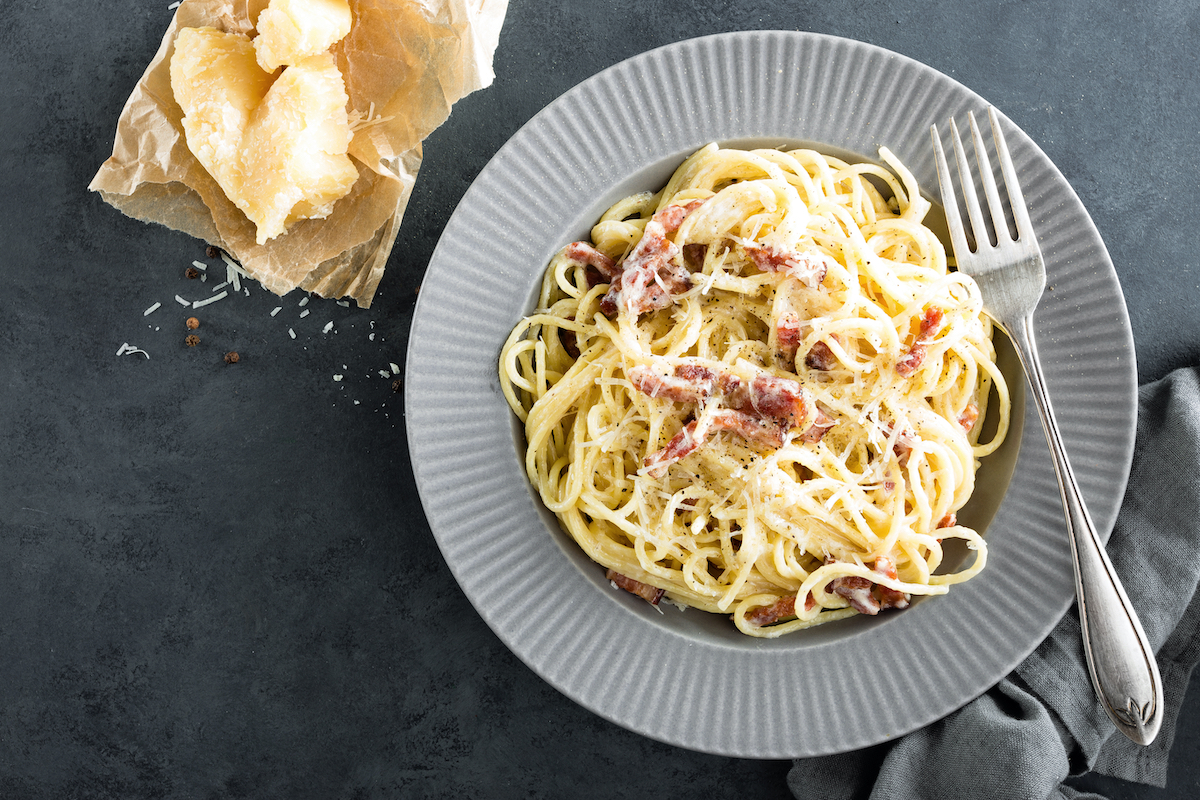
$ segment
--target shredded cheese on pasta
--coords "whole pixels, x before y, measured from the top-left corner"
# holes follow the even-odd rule
[[[910,595],[940,594],[984,569],[987,548],[977,532],[958,524],[955,515],[971,495],[979,459],[1000,445],[1009,425],[1010,403],[977,287],[970,277],[949,269],[943,244],[922,222],[929,207],[910,172],[885,148],[879,152],[887,166],[852,164],[806,149],[735,151],[709,145],[685,160],[661,192],[636,194],[615,204],[591,230],[591,242],[572,243],[555,257],[546,271],[536,309],[516,326],[502,349],[499,368],[503,393],[525,427],[527,475],[565,530],[608,573],[660,590],[673,602],[728,615],[745,634],[770,637],[851,615],[907,606]],[[975,553],[971,563],[954,574],[939,574],[945,539],[963,539]],[[980,429],[994,395],[995,435],[980,443]]]

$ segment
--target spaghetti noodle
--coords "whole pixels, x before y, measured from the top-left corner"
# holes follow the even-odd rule
[[[740,151],[708,145],[684,161],[661,192],[634,194],[611,207],[591,230],[591,242],[571,242],[548,265],[535,311],[517,324],[500,353],[500,386],[526,433],[525,465],[530,479],[564,529],[617,585],[645,596],[729,615],[746,635],[771,637],[855,614],[907,606],[912,595],[941,594],[984,569],[987,548],[977,532],[958,523],[955,514],[971,496],[978,460],[999,446],[1008,428],[1010,403],[977,287],[969,277],[948,268],[944,247],[922,221],[929,207],[910,172],[885,148],[879,152],[887,166],[847,163],[808,149]],[[939,574],[946,539],[963,539],[976,555],[956,574]],[[994,393],[996,433],[981,443],[980,429]]]

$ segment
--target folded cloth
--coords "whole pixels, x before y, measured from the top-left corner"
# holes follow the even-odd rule
[[[1136,446],[1126,495],[1106,549],[1158,657],[1165,698],[1164,718],[1159,735],[1149,747],[1139,747],[1117,732],[1093,693],[1082,648],[1079,619],[1074,605],[1040,646],[1002,682],[948,717],[891,743],[851,753],[795,761],[788,775],[789,788],[798,800],[848,800],[852,798],[923,800],[1080,800],[1099,797],[1064,784],[1064,779],[1090,771],[1144,784],[1164,786],[1177,716],[1193,667],[1200,658],[1200,599],[1196,594],[1200,564],[1200,368],[1186,368],[1140,388]]]

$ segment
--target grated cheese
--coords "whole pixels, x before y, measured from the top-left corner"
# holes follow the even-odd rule
[[[220,300],[226,297],[228,293],[227,291],[223,291],[218,294],[203,300],[192,302],[192,308],[195,309],[207,305]]]
[[[289,327],[289,331],[290,338],[295,339],[296,335],[293,329]]]
[[[390,374],[387,370],[379,370],[379,375],[384,378],[392,377],[391,376],[391,372]]]
[[[142,313],[144,317],[149,315],[155,311],[161,306],[161,302],[156,302]]]
[[[309,301],[309,296],[305,296],[299,301],[298,305],[301,307],[306,306]]]
[[[341,374],[334,374],[332,379],[336,382],[340,382],[343,378],[343,375]]]
[[[240,277],[247,275],[234,260],[232,260],[225,252],[221,253],[222,260],[226,263],[227,271],[227,278],[233,285],[236,291],[241,291]]]
[[[142,354],[147,360],[150,358],[147,352],[126,342],[121,345],[116,354],[118,356],[135,354]]]
[[[306,309],[300,313],[299,317],[302,318],[306,317],[310,314],[310,310]]]
[[[282,310],[282,306],[281,306],[274,308],[270,313],[271,318],[275,316],[279,313],[278,312]]]
[[[207,267],[205,263],[195,260],[192,263],[193,266],[202,271],[206,271]]]
[[[331,321],[326,324],[322,330],[322,333],[326,334],[330,332],[334,327],[334,323]]]
[[[400,370],[397,364],[393,362],[390,362],[389,365],[393,374],[399,374]]]
[[[191,305],[191,302],[183,298],[179,294],[175,295],[175,300],[182,305],[186,307]]]

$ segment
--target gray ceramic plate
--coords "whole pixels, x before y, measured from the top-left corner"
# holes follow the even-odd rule
[[[498,389],[498,350],[517,319],[529,310],[542,272],[555,251],[586,233],[608,204],[633,191],[659,189],[684,157],[710,141],[740,145],[808,145],[870,161],[885,144],[913,170],[928,196],[937,194],[929,126],[985,109],[987,101],[930,67],[877,47],[833,37],[791,32],[744,32],[679,42],[617,64],[572,89],[530,120],[482,171],[449,221],[428,268],[411,331],[406,398],[411,455],[427,518],[450,568],[480,615],[511,650],[551,685],[595,713],[649,737],[696,750],[739,757],[786,758],[851,750],[895,737],[945,716],[997,682],[1039,643],[1073,601],[1073,583],[1060,501],[1040,425],[1021,400],[1023,381],[1007,361],[1018,399],[1016,428],[1006,449],[986,463],[967,520],[986,529],[990,562],[980,577],[902,612],[845,621],[769,642],[741,637],[723,617],[696,612],[658,611],[605,583],[602,573],[563,535],[527,484],[519,452],[522,436]],[[1095,227],[1067,182],[1027,135],[1002,118],[1046,258],[1050,286],[1035,317],[1044,366],[1064,436],[1098,529],[1110,532],[1129,473],[1136,413],[1136,375],[1130,326],[1115,271]]]

